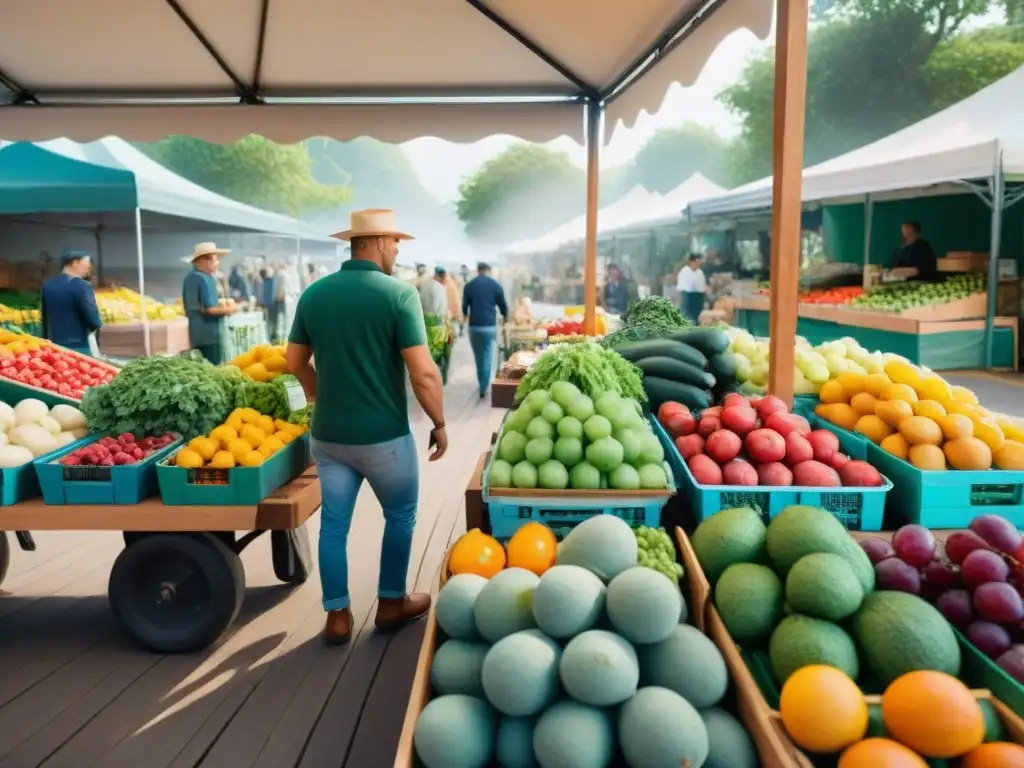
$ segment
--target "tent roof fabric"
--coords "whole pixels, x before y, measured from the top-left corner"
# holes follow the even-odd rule
[[[921,188],[961,180],[989,179],[996,171],[1001,153],[1004,172],[1010,177],[1024,174],[1024,67],[1014,72],[968,98],[900,131],[863,147],[804,170],[802,192],[803,201],[829,201],[860,195]],[[726,194],[695,202],[691,208],[693,215],[703,216],[732,213],[768,207],[772,204],[772,178],[768,177],[740,187]]]
[[[606,230],[609,235],[634,230],[641,230],[675,224],[682,220],[683,213],[691,201],[697,200],[725,193],[725,189],[706,178],[698,172],[664,195],[658,195],[645,210],[637,211],[638,215],[633,217],[625,217],[619,222]]]
[[[0,149],[0,213],[47,212],[91,212],[140,209],[198,221],[205,221],[251,231],[327,239],[323,233],[313,234],[306,225],[296,219],[262,210],[218,195],[175,174],[119,138],[107,138],[81,145],[65,138],[36,144],[26,143],[10,144]]]
[[[470,142],[499,132],[537,142],[565,135],[581,140],[583,102],[606,103],[608,124],[633,124],[641,111],[657,111],[671,83],[693,84],[717,44],[736,29],[747,28],[763,40],[771,29],[774,0],[649,0],[632,4],[614,0],[559,0],[553,3],[516,0],[297,0],[270,4],[256,0],[171,0],[131,4],[118,0],[39,0],[7,4],[0,30],[0,83],[9,91],[0,121],[9,139],[36,140],[66,135],[86,141],[112,134],[143,142],[178,133],[225,143],[255,132],[284,143],[321,135],[346,140],[365,134],[394,143],[426,135]]]

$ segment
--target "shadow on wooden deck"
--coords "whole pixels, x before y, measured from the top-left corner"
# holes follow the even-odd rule
[[[423,630],[422,621],[390,636],[372,632],[382,519],[379,506],[366,488],[358,501],[349,543],[351,594],[359,633],[348,647],[328,648],[319,641],[324,619],[316,575],[299,589],[280,585],[273,576],[268,539],[262,538],[244,552],[247,581],[246,601],[232,632],[216,646],[193,656],[159,656],[134,648],[123,638],[110,613],[105,593],[110,566],[122,546],[120,534],[47,533],[39,535],[37,553],[16,552],[0,604],[0,768],[83,768],[88,765],[109,768],[266,768],[347,766],[363,768],[390,767],[401,728]],[[427,421],[414,405],[413,428],[421,445],[421,498],[409,579],[410,588],[432,590],[447,546],[464,528],[463,494],[477,460],[502,416],[477,397],[468,343],[461,342],[446,392],[446,415],[450,436],[449,456],[437,464],[426,463]],[[309,521],[315,541],[319,518]]]

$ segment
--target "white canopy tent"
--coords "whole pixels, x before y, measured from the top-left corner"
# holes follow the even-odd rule
[[[698,172],[692,175],[678,186],[663,195],[656,195],[648,208],[635,217],[626,217],[602,232],[617,235],[632,231],[647,230],[652,228],[676,224],[684,219],[684,213],[691,202],[724,193],[726,190]]]
[[[547,3],[506,0],[377,0],[294,0],[271,7],[269,0],[173,0],[127,4],[116,0],[38,0],[5,8],[0,43],[0,119],[7,138],[33,141],[67,136],[84,141],[115,134],[134,141],[156,140],[175,133],[226,143],[256,132],[278,142],[293,142],[315,135],[347,140],[365,134],[393,143],[427,135],[468,142],[501,132],[541,142],[568,135],[588,145],[587,323],[593,329],[595,284],[598,149],[602,142],[603,120],[632,126],[641,110],[657,111],[671,83],[693,84],[711,53],[733,31],[746,27],[763,39],[771,29],[774,0],[649,0],[638,5],[609,0],[563,0]],[[779,28],[805,37],[806,1]],[[803,62],[803,43],[793,61]]]

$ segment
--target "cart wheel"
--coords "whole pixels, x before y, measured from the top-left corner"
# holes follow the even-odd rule
[[[9,541],[6,532],[0,530],[0,584],[2,584],[7,574],[11,558]]]
[[[271,531],[272,560],[275,574],[279,580],[285,583],[295,585],[304,584],[312,570],[312,558],[308,530],[303,526],[293,530]]]
[[[200,650],[215,642],[238,615],[244,595],[244,571],[239,556],[216,537],[208,534],[150,534],[139,538],[125,548],[116,559],[110,575],[108,594],[113,613],[124,630],[144,647],[159,653],[178,653]]]

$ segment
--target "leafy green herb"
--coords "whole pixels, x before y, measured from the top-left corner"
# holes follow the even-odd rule
[[[669,299],[659,296],[651,296],[639,300],[630,306],[623,318],[625,327],[636,326],[645,326],[655,328],[683,328],[690,327],[691,323],[684,317],[679,310]]]
[[[659,326],[634,325],[624,327],[605,336],[601,342],[602,346],[610,349],[625,343],[655,338],[662,338],[679,329],[675,327]]]
[[[308,404],[301,409],[294,411],[287,417],[287,421],[293,424],[297,424],[305,426],[309,425],[312,419],[314,405]]]
[[[294,376],[288,375],[279,376],[268,382],[256,382],[243,375],[237,384],[235,389],[234,404],[236,408],[250,407],[275,419],[287,419],[291,412],[289,407],[286,386],[287,382],[296,380]]]
[[[642,384],[642,377],[638,368],[610,349],[605,349],[593,341],[582,343],[553,345],[540,355],[520,382],[516,392],[516,399],[521,400],[531,391],[548,388],[557,381],[567,381],[573,383],[583,392],[594,398],[607,391],[613,391],[625,397],[634,398],[644,404],[647,400]]]

